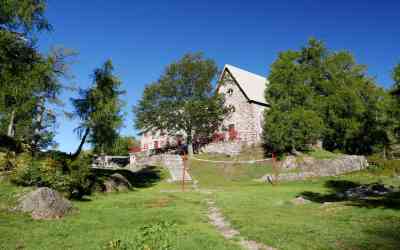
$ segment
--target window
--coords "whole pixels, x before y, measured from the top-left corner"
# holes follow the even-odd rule
[[[228,96],[232,96],[233,92],[233,89],[231,88],[229,88],[227,92]]]
[[[235,106],[231,105],[228,105],[228,110],[229,108],[231,112],[235,112]]]

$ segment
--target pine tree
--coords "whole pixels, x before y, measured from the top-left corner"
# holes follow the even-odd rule
[[[79,126],[76,130],[81,138],[81,142],[77,150],[74,154],[74,158],[79,155],[87,138],[88,140],[92,144],[94,153],[106,153],[112,150],[115,143],[119,136],[119,129],[122,125],[123,118],[122,117],[121,108],[123,104],[119,96],[125,92],[119,90],[121,83],[119,79],[113,74],[113,66],[111,60],[107,60],[101,68],[96,69],[94,72],[93,86],[89,89],[80,91],[80,98],[72,99],[73,104],[75,108],[75,115],[78,116],[81,122]]]

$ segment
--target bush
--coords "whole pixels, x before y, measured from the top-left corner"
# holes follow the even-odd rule
[[[49,156],[47,156],[41,159],[32,158],[29,154],[20,154],[10,161],[12,165],[11,181],[16,184],[26,186],[50,187],[66,194],[70,198],[80,198],[91,193],[91,189],[93,180],[90,170],[91,156],[82,156],[75,160],[73,160],[62,158],[56,158],[56,160]]]
[[[400,160],[389,160],[381,158],[379,155],[375,154],[368,157],[368,161],[370,165],[369,164],[368,170],[373,173],[380,174],[388,175],[392,176],[396,176],[400,175]]]
[[[70,198],[80,199],[85,195],[90,195],[92,188],[94,184],[94,177],[91,172],[91,156],[87,155],[77,157],[79,158],[75,160],[71,161],[71,160],[67,161],[68,173],[66,180],[68,190],[67,190]]]
[[[19,185],[28,186],[44,186],[53,188],[61,191],[62,187],[61,183],[63,178],[63,175],[61,165],[57,162],[49,158],[42,160],[32,158],[29,154],[19,154],[13,161],[13,165],[11,177],[11,181]]]

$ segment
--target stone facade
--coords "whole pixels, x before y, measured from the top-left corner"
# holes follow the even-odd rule
[[[222,78],[222,82],[217,91],[221,94],[225,94],[226,104],[229,107],[233,107],[234,112],[224,120],[223,125],[220,132],[225,134],[224,138],[229,138],[233,128],[237,135],[236,140],[248,144],[254,144],[261,141],[262,134],[263,112],[266,106],[250,102],[245,95],[229,71],[224,71]]]

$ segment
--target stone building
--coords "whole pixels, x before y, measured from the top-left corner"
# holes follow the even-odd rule
[[[225,94],[226,104],[232,108],[233,112],[226,118],[221,127],[215,134],[215,140],[228,141],[234,141],[239,143],[254,144],[261,142],[263,124],[263,111],[269,105],[265,100],[264,93],[268,82],[266,78],[231,65],[225,65],[223,70],[218,80],[217,93]],[[178,144],[184,140],[183,135],[169,136],[165,133],[158,131],[144,133],[141,138],[141,149],[144,151],[161,148],[167,145],[174,145]]]
[[[248,144],[253,144],[261,142],[263,123],[263,111],[268,105],[265,100],[264,93],[268,82],[266,78],[231,65],[225,65],[219,80],[217,88],[218,93],[225,94],[226,104],[231,107],[234,111],[230,116],[226,118],[220,131],[222,133],[225,140],[234,140]]]

